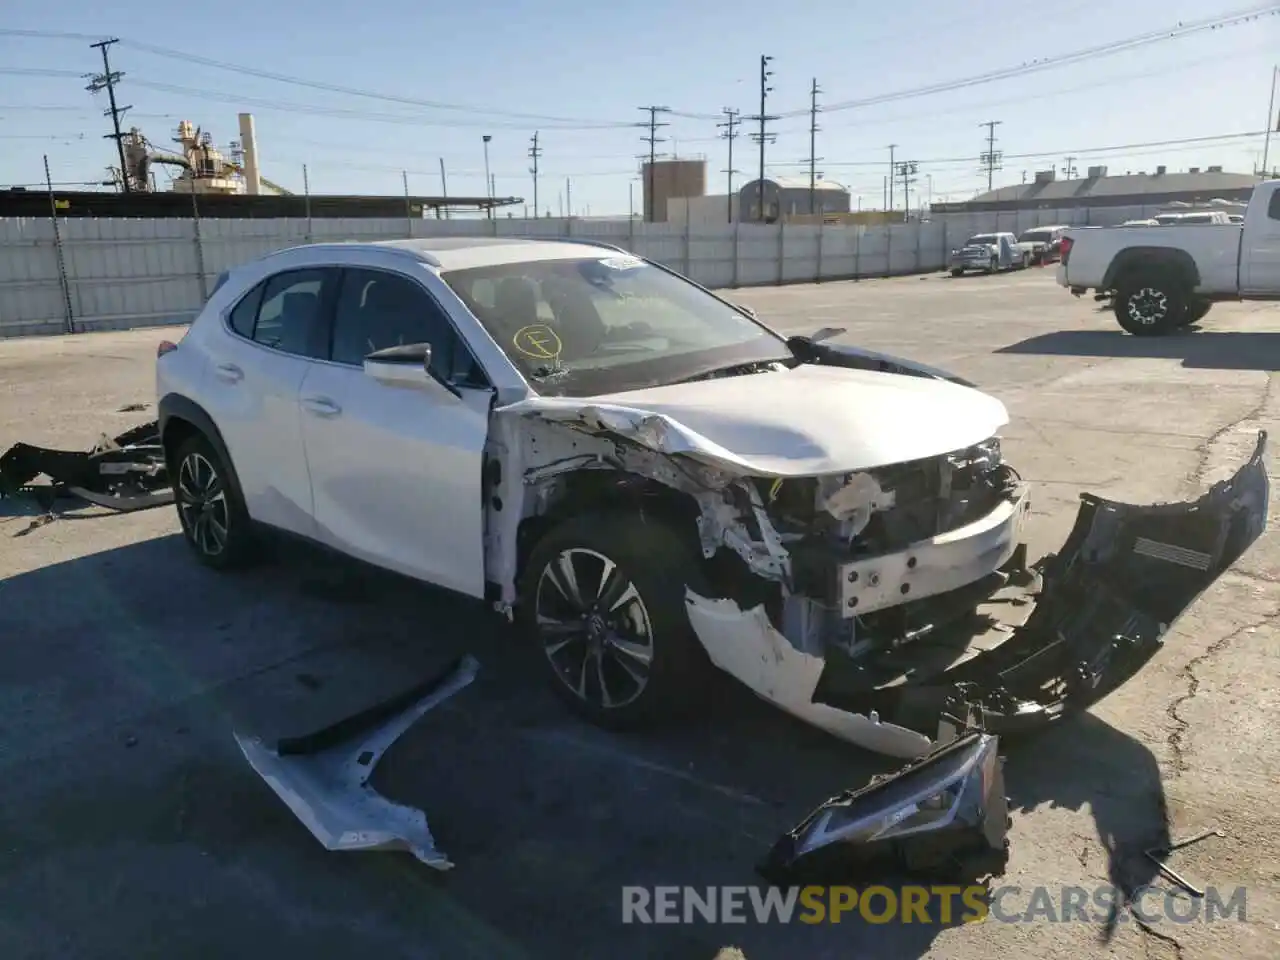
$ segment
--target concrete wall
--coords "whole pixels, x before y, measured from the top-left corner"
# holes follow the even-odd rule
[[[60,218],[57,223],[45,218],[0,219],[0,336],[124,328],[187,321],[198,311],[219,272],[231,266],[285,247],[323,240],[367,240],[446,235],[573,237],[609,242],[660,262],[711,288],[877,277],[941,270],[951,250],[974,233],[1001,230],[1019,231],[1045,223],[1108,225],[1155,211],[1138,207],[941,216],[929,222],[873,226],[716,223],[646,224],[638,221],[357,219],[200,220]]]

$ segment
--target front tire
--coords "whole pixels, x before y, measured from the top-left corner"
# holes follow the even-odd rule
[[[1146,274],[1123,280],[1116,290],[1113,299],[1113,311],[1119,325],[1128,332],[1137,336],[1157,336],[1167,334],[1183,325],[1187,309],[1187,296],[1178,284],[1163,274]]]
[[[954,268],[950,271],[952,278],[957,278],[963,275],[964,269]]]
[[[689,624],[685,601],[687,586],[700,593],[701,572],[695,548],[667,525],[627,514],[607,513],[576,517],[551,530],[536,546],[520,578],[520,619],[525,632],[538,645],[553,690],[577,713],[597,725],[609,728],[629,728],[688,714],[696,704],[711,664]]]
[[[175,504],[185,540],[200,562],[214,569],[227,570],[244,565],[250,559],[253,536],[250,518],[227,466],[209,441],[202,435],[196,434],[183,441],[173,457]]]

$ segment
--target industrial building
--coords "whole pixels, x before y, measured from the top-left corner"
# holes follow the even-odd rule
[[[706,193],[706,172],[707,162],[705,156],[695,158],[660,160],[652,163],[644,162],[641,167],[642,195],[641,216],[647,222],[666,222],[668,218],[668,201],[673,198],[703,197]]]
[[[836,182],[819,178],[811,185],[809,178],[793,177],[770,177],[748,182],[738,192],[740,209],[745,221],[762,221],[770,223],[800,215],[813,216],[849,213],[851,208],[851,194],[846,187]],[[762,193],[764,212],[763,218],[761,214]]]
[[[1166,204],[1200,204],[1215,200],[1247,200],[1260,177],[1253,174],[1226,173],[1219,165],[1204,169],[1193,167],[1184,172],[1168,172],[1166,166],[1156,166],[1153,172],[1110,174],[1106,166],[1088,167],[1085,178],[1058,179],[1055,170],[1038,171],[1031,182],[998,188],[965,202],[930,204],[933,212],[985,212],[1082,207],[1155,207]]]
[[[129,217],[234,218],[358,218],[425,217],[430,210],[438,217],[454,208],[487,211],[524,202],[519,197],[451,197],[298,195],[264,177],[259,168],[259,155],[253,115],[239,114],[240,138],[223,151],[214,146],[212,136],[186,119],[179,123],[172,139],[177,149],[159,149],[136,127],[120,135],[121,168],[110,167],[111,180],[104,184],[117,186],[117,192],[97,191],[33,191],[22,188],[0,189],[0,217],[48,216],[51,202],[59,216]],[[163,165],[180,171],[162,189],[154,171]]]

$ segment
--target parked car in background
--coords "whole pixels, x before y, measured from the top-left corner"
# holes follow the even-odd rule
[[[1036,227],[1025,231],[1018,238],[1019,247],[1031,253],[1031,263],[1036,264],[1055,262],[1060,256],[1061,240],[1068,228],[1065,224]]]
[[[1056,281],[1077,297],[1092,289],[1099,295],[1110,294],[1116,318],[1122,328],[1136,335],[1162,335],[1201,320],[1217,300],[1274,300],[1280,297],[1280,179],[1258,183],[1247,206],[1243,224],[1233,224],[1223,212],[1160,215],[1173,220],[1151,227],[1071,229],[1066,235]],[[1187,219],[1202,216],[1214,217],[1208,222]]]
[[[1000,271],[1025,268],[1030,264],[1031,252],[1021,248],[1015,235],[1009,231],[974,235],[960,248],[951,250],[949,266],[952,277],[957,277],[970,270],[991,273]]]

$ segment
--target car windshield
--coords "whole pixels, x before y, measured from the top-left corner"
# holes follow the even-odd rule
[[[1028,230],[1019,237],[1020,242],[1044,242],[1052,239],[1052,231],[1048,230]]]
[[[966,245],[993,245],[997,243],[997,235],[993,234],[982,234],[971,237],[968,241]]]
[[[528,261],[442,272],[442,278],[462,300],[539,394],[579,397],[638,389],[771,363],[795,361],[784,341],[738,310],[678,276],[627,254],[600,257]]]

